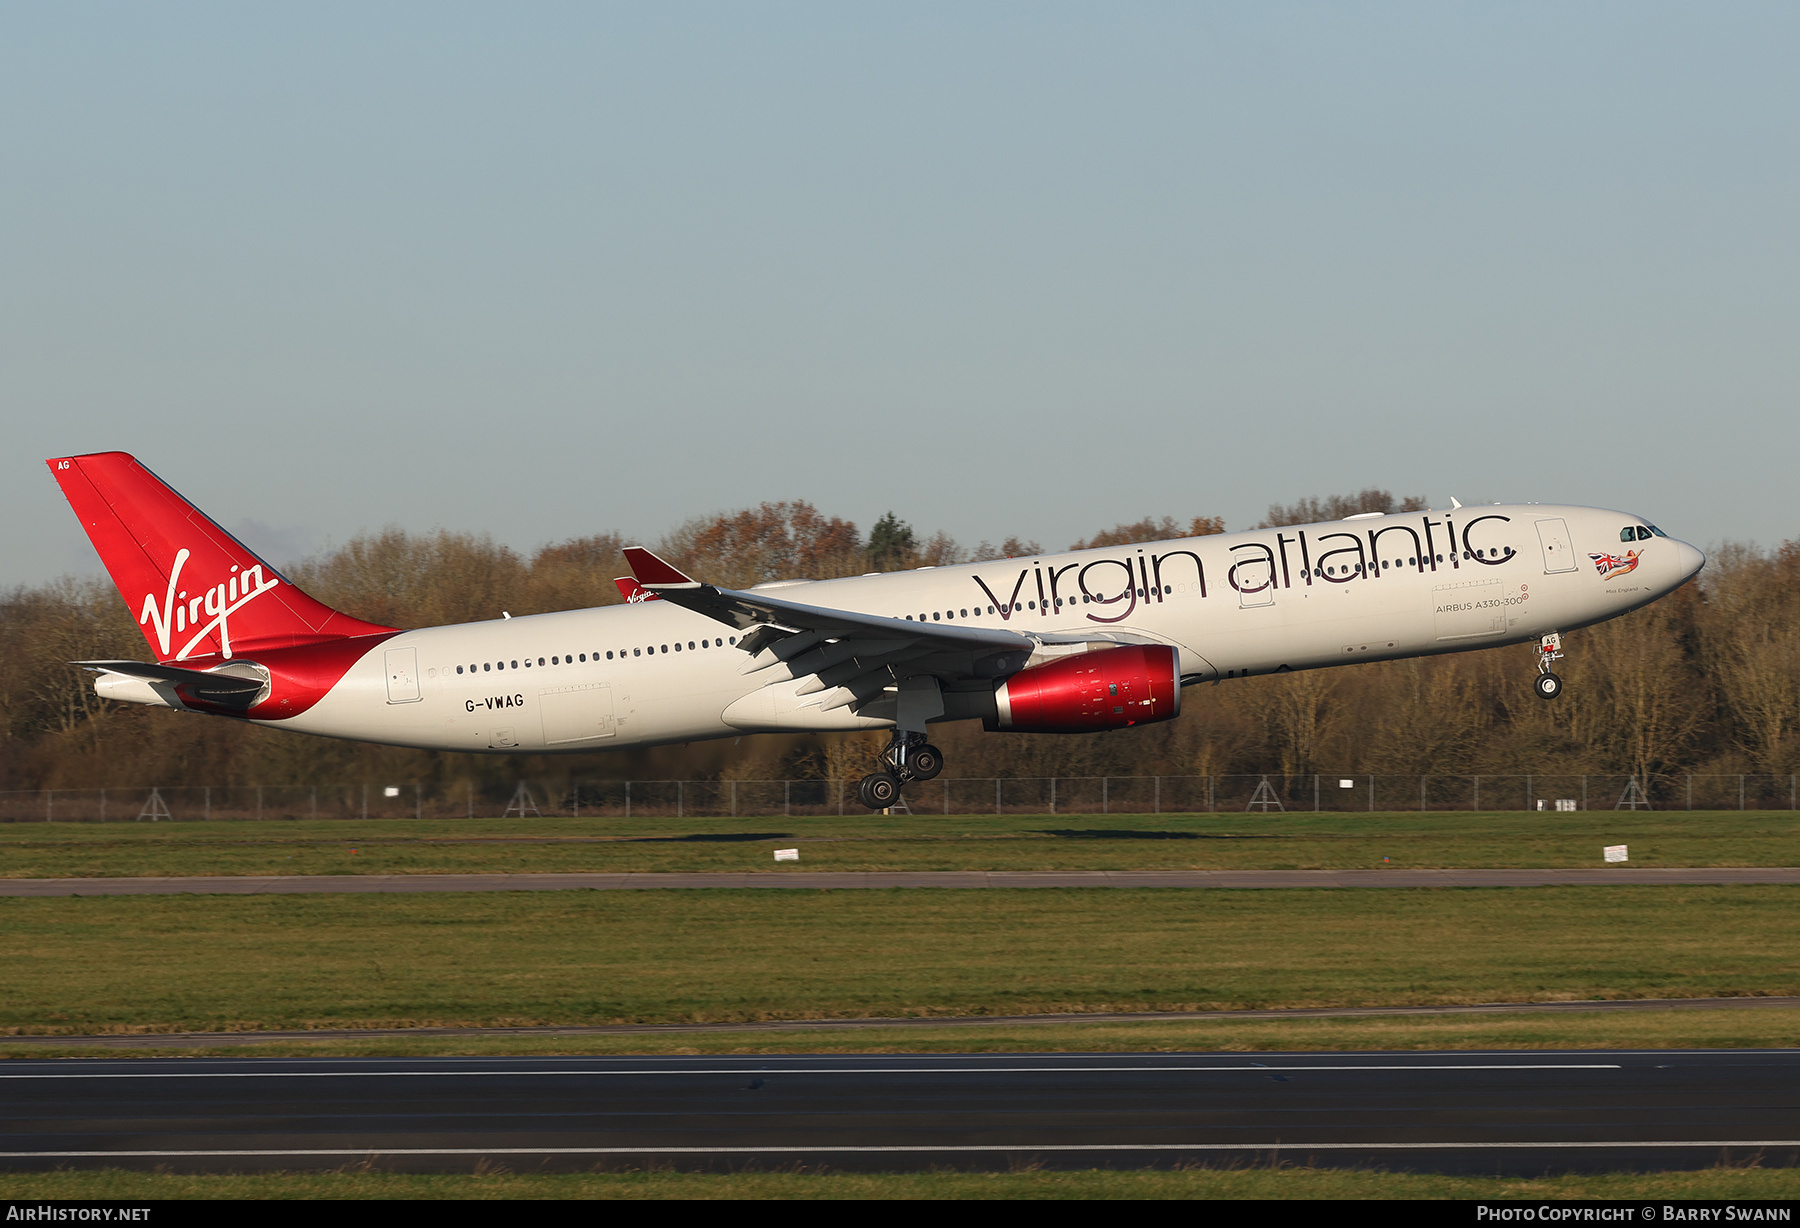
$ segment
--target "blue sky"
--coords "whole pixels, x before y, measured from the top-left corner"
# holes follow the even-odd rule
[[[99,570],[41,460],[84,451],[127,449],[278,562],[384,525],[486,532],[518,547],[604,530],[652,539],[690,515],[797,497],[868,527],[884,511],[971,542],[1017,534],[1055,546],[1143,514],[1217,515],[1246,528],[1273,502],[1377,486],[1447,499],[1572,501],[1633,510],[1698,543],[1800,538],[1789,473],[1798,448],[1800,10],[1788,4],[394,5],[0,5],[0,410],[6,423],[0,585]]]

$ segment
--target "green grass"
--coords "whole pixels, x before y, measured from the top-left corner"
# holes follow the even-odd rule
[[[0,1040],[0,1058],[296,1057],[733,1055],[923,1053],[1130,1053],[1632,1049],[1749,1049],[1800,1047],[1800,1012],[1781,1009],[1663,1010],[1588,1014],[1503,1013],[1468,1016],[1402,1016],[1361,1019],[1327,1018],[981,1025],[948,1025],[929,1029],[875,1026],[839,1031],[799,1028],[746,1032],[671,1032],[644,1034],[379,1037],[281,1040],[201,1047],[114,1047]]]
[[[1551,867],[1600,865],[1603,845],[1627,843],[1633,866],[1800,866],[1800,817],[1786,812],[1695,811],[1644,813],[1599,811],[1570,814],[1507,812],[1171,815],[951,815],[725,819],[533,819],[0,824],[0,877],[623,871],[779,871],[771,859],[775,846],[798,846],[803,870],[1070,870],[1433,867]]]
[[[0,1198],[21,1200],[174,1199],[1006,1199],[1408,1199],[1530,1200],[1547,1199],[1792,1199],[1800,1195],[1800,1170],[1747,1167],[1711,1167],[1690,1172],[1577,1174],[1531,1178],[1471,1177],[1379,1170],[1294,1167],[982,1172],[863,1173],[820,1171],[516,1173],[500,1168],[469,1174],[405,1174],[358,1167],[334,1172],[190,1175],[109,1169],[31,1174],[0,1174]]]
[[[523,892],[377,896],[0,898],[0,1030],[41,1032],[649,1022],[1437,1003],[1800,993],[1800,886],[1740,886],[1341,891],[1181,892],[1144,890]]]

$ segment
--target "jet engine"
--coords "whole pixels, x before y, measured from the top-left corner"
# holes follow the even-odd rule
[[[983,722],[988,730],[1048,733],[1092,732],[1169,720],[1179,714],[1181,689],[1176,650],[1162,645],[1127,645],[1062,659],[1012,675],[995,689],[995,716]]]

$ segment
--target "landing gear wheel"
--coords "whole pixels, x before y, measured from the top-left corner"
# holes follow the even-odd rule
[[[907,758],[908,778],[913,781],[928,781],[939,775],[943,769],[944,763],[942,752],[937,748],[928,744],[910,748]]]
[[[890,807],[900,798],[901,783],[897,777],[884,771],[865,776],[859,784],[857,794],[859,803],[871,810],[881,810]]]
[[[1544,699],[1554,699],[1563,691],[1563,681],[1557,674],[1550,672],[1543,672],[1535,679],[1534,686],[1537,694]]]

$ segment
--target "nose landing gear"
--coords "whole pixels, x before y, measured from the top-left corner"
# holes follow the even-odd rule
[[[1541,637],[1539,648],[1538,676],[1534,681],[1534,690],[1542,699],[1553,699],[1561,694],[1564,684],[1560,676],[1551,671],[1551,662],[1563,658],[1561,634],[1554,632]]]
[[[872,810],[888,808],[898,801],[902,784],[933,779],[942,772],[944,764],[942,752],[926,742],[923,733],[896,730],[892,740],[881,756],[887,770],[866,775],[859,784],[857,794],[859,803]]]

